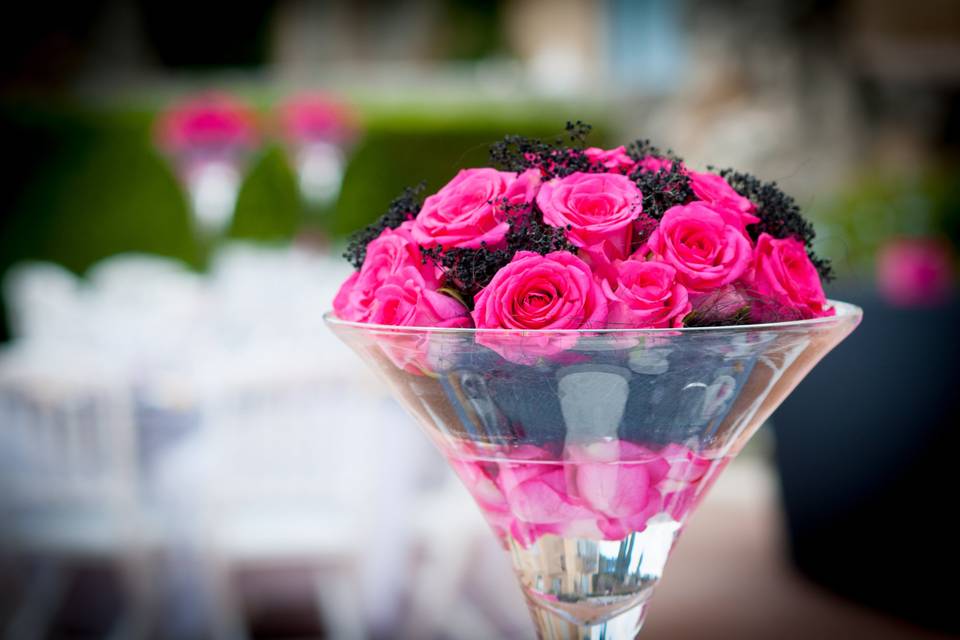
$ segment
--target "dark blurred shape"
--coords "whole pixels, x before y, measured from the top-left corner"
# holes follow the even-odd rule
[[[165,67],[198,69],[224,67],[248,67],[261,66],[267,62],[268,40],[270,18],[276,3],[269,0],[250,1],[239,3],[209,3],[184,0],[140,0],[138,4],[145,38],[159,62]]]
[[[39,87],[58,87],[65,83],[83,63],[91,35],[101,17],[105,2],[94,0],[90,2],[53,4],[41,2],[17,3],[16,9],[5,8],[5,16],[0,22],[0,91],[12,89],[31,89]]]
[[[250,636],[254,638],[329,638],[315,594],[316,577],[312,571],[302,566],[280,566],[257,570],[253,569],[241,570],[235,579],[242,603]]]
[[[960,398],[956,393],[956,368],[960,358],[960,342],[955,333],[960,323],[960,302],[955,294],[950,303],[932,308],[895,308],[870,289],[849,287],[832,291],[832,297],[859,304],[864,310],[864,322],[849,340],[839,346],[796,390],[774,415],[779,464],[794,563],[811,579],[847,597],[921,625],[950,632],[960,632],[960,617],[956,616],[957,534],[951,487],[956,485],[956,452],[960,446]]]
[[[502,3],[494,0],[443,0],[443,28],[439,40],[441,49],[450,59],[476,60],[493,55],[503,54],[505,46],[499,25],[502,19],[501,12]]]

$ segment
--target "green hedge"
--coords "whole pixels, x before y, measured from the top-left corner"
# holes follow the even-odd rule
[[[102,109],[8,105],[0,108],[0,136],[14,165],[0,190],[0,277],[15,262],[27,259],[52,260],[80,274],[101,258],[121,252],[138,251],[174,257],[201,268],[204,251],[192,238],[185,198],[166,161],[151,148],[150,132],[155,113],[148,109]],[[488,144],[510,133],[552,137],[572,114],[583,117],[581,111],[549,105],[470,105],[423,108],[415,106],[368,106],[363,109],[367,131],[352,153],[339,200],[331,211],[309,211],[303,207],[283,147],[269,142],[253,159],[239,197],[231,237],[285,241],[303,229],[321,228],[336,241],[377,217],[403,188],[425,180],[429,191],[438,188],[460,168],[485,164]],[[604,142],[602,125],[593,136],[597,144]]]

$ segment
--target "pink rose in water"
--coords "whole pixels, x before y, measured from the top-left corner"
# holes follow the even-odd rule
[[[612,284],[606,280],[601,283],[609,305],[607,327],[649,328],[679,327],[691,307],[686,288],[676,281],[676,269],[664,263],[634,258],[626,261],[614,262],[616,277]]]
[[[936,238],[901,238],[886,244],[878,253],[876,267],[877,284],[880,294],[891,304],[902,307],[932,307],[942,304],[950,298],[954,281],[954,262],[953,253],[948,243]]]
[[[591,164],[596,166],[601,167],[610,172],[628,175],[632,172],[636,163],[627,153],[624,146],[620,146],[610,150],[606,150],[595,147],[591,147],[584,150],[584,156],[589,160]]]
[[[651,252],[677,270],[677,279],[692,294],[708,291],[735,281],[743,275],[751,264],[752,254],[750,243],[740,229],[728,223],[724,217],[710,206],[700,201],[673,207],[665,213],[658,228],[652,233],[645,246],[637,252],[641,255]]]
[[[669,466],[665,461],[647,448],[621,440],[581,445],[569,445],[564,453],[568,463],[569,486],[572,494],[595,513],[598,527],[606,539],[620,539],[634,531],[643,531],[646,527],[647,520],[661,510],[661,495],[655,487],[668,474]]]
[[[703,173],[687,170],[691,188],[696,196],[702,201],[709,204],[724,217],[727,223],[739,228],[742,232],[746,233],[746,226],[761,221],[755,214],[756,207],[750,200],[742,196],[731,187],[722,176],[711,173]]]
[[[818,272],[808,257],[804,243],[794,238],[776,239],[764,232],[758,239],[750,279],[754,291],[762,298],[768,298],[774,305],[780,305],[797,312],[803,319],[831,315],[835,312],[828,307]],[[765,305],[759,304],[753,307],[759,321],[771,321],[771,309],[764,309]]]
[[[479,248],[483,243],[493,248],[502,245],[509,227],[507,205],[517,205],[534,200],[539,182],[539,174],[535,171],[527,171],[519,177],[514,173],[498,171],[490,168],[462,169],[455,178],[437,192],[426,199],[412,229],[413,238],[423,247],[464,248]]]
[[[632,233],[632,224],[642,213],[642,195],[636,184],[624,175],[611,173],[595,174],[579,172],[545,183],[541,188],[536,201],[543,214],[544,222],[555,227],[566,229],[569,240],[576,246],[583,248],[586,252],[599,254],[611,260],[624,258],[628,255]]]
[[[510,263],[499,270],[488,285],[476,295],[473,316],[477,328],[517,330],[557,330],[602,328],[607,320],[608,306],[601,287],[584,261],[569,252],[553,252],[544,256],[528,251],[521,251],[516,254]],[[534,363],[541,357],[561,352],[576,343],[576,335],[505,335],[480,333],[476,341],[491,348],[509,360],[519,363]]]

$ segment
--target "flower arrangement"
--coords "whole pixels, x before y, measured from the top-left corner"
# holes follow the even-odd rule
[[[435,193],[420,201],[421,188],[406,190],[379,220],[354,236],[345,255],[357,269],[342,286],[333,304],[339,319],[385,325],[518,330],[522,331],[713,326],[789,321],[833,315],[821,283],[830,277],[830,265],[812,252],[813,229],[794,202],[775,185],[732,170],[697,172],[669,151],[662,152],[645,140],[608,150],[585,146],[589,125],[567,124],[567,137],[548,142],[511,135],[491,147],[492,167],[465,169]]]

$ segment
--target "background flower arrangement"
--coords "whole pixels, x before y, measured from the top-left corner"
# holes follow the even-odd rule
[[[590,126],[578,123],[567,125],[569,138],[546,142],[511,135],[491,148],[492,167],[461,170],[449,183],[420,203],[422,187],[406,190],[377,222],[355,235],[345,255],[357,270],[342,286],[333,304],[340,319],[390,325],[526,330],[559,330],[729,325],[806,319],[832,314],[820,280],[830,278],[830,265],[812,253],[813,230],[794,202],[774,185],[734,171],[696,172],[670,152],[662,153],[645,140],[608,150],[583,145]]]

